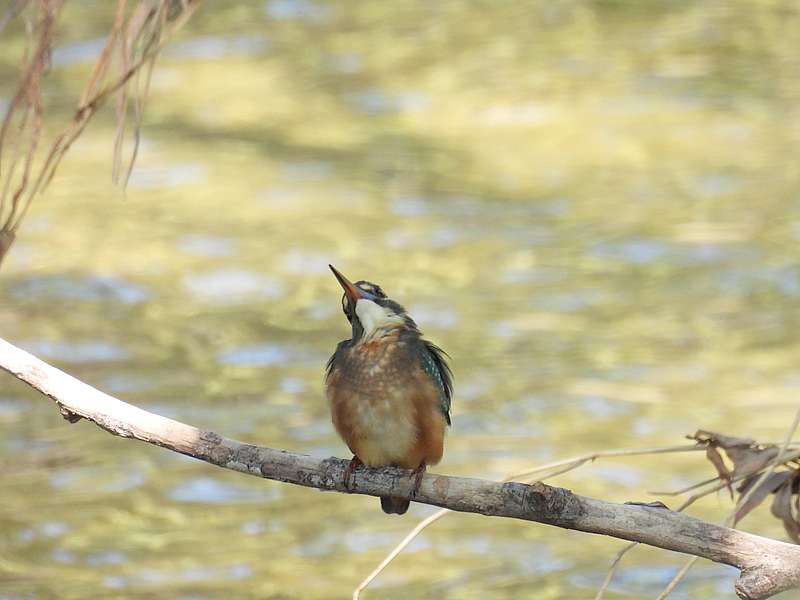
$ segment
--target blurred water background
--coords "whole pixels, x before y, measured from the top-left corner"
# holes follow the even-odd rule
[[[688,2],[603,0],[537,2],[268,0],[204,4],[159,61],[154,74],[139,158],[126,194],[110,184],[114,114],[100,115],[71,151],[46,195],[37,199],[0,274],[1,335],[91,384],[138,406],[246,441],[320,456],[349,456],[332,429],[322,387],[323,363],[349,329],[340,311],[341,290],[326,268],[330,261],[351,278],[374,280],[408,308],[427,334],[451,354],[456,380],[453,422],[439,472],[498,478],[537,464],[594,450],[677,444],[699,427],[770,441],[782,440],[799,402],[800,301],[800,8],[793,1],[741,0]],[[371,498],[322,493],[226,472],[159,449],[109,436],[84,422],[68,426],[52,404],[7,376],[0,377],[0,599],[151,598],[343,598],[431,507],[415,506],[405,518],[387,518]],[[364,598],[592,598],[621,542],[525,523],[453,514],[426,531],[365,593]],[[600,461],[554,480],[578,492],[617,501],[654,499],[647,490],[679,488],[712,475],[701,454]],[[114,2],[68,2],[45,92],[51,123],[67,120],[111,21]],[[679,555],[641,548],[623,562],[608,598],[654,598],[684,561]],[[700,562],[672,598],[731,598],[736,570]],[[2,36],[0,95],[5,106],[14,88],[24,37],[18,24]],[[744,529],[784,539],[781,527],[764,508],[744,521]],[[692,513],[717,522],[732,507],[725,493],[698,503]]]

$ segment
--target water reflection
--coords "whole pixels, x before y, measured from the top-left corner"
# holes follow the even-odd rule
[[[58,521],[47,521],[41,525],[40,530],[44,536],[53,538],[56,537],[60,537],[66,534],[70,528],[66,523]]]
[[[303,379],[295,378],[285,378],[281,380],[280,385],[281,390],[287,393],[296,394],[300,394],[306,390],[306,384]]]
[[[167,187],[176,187],[202,183],[206,178],[205,168],[197,164],[175,164],[167,166],[148,166],[136,165],[127,184],[134,188],[141,188],[145,189],[152,188],[159,189]]]
[[[218,359],[220,363],[245,367],[262,367],[282,364],[286,364],[291,356],[291,351],[287,348],[272,344],[262,344],[232,349],[222,353]]]
[[[126,472],[115,477],[113,477],[102,486],[102,491],[113,493],[123,493],[141,487],[147,482],[147,477],[143,471],[135,468],[129,468]]]
[[[213,60],[219,60],[232,57],[255,56],[263,54],[270,46],[268,39],[262,35],[246,36],[242,35],[233,37],[207,36],[200,36],[192,39],[174,43],[167,46],[163,55],[178,59]]]
[[[624,260],[636,264],[645,264],[664,259],[669,254],[670,250],[669,246],[662,242],[655,240],[635,239],[616,242],[602,242],[594,246],[591,250],[591,254],[603,258],[609,258],[617,260]]]
[[[0,397],[0,421],[13,421],[18,420],[20,416],[31,409],[29,402],[19,399],[6,398]]]
[[[10,291],[13,296],[22,301],[62,300],[66,301],[79,300],[89,300],[118,302],[124,304],[135,304],[140,303],[150,298],[150,293],[143,285],[127,281],[117,276],[103,275],[77,276],[72,277],[67,275],[43,275],[26,277],[11,286]]]
[[[284,293],[284,286],[278,279],[258,273],[236,268],[229,269],[218,269],[186,275],[183,279],[183,284],[194,297],[201,301],[219,304],[242,304],[262,300],[279,299]]]
[[[94,63],[102,50],[106,43],[106,38],[99,37],[91,40],[66,44],[55,48],[51,59],[53,67],[57,68],[80,64]]]
[[[298,275],[317,274],[322,274],[328,272],[328,257],[321,253],[314,253],[299,249],[292,249],[286,255],[283,262],[285,270]]]
[[[76,561],[76,555],[69,551],[62,548],[57,548],[51,552],[50,558],[56,562],[65,563],[72,563]]]
[[[237,246],[235,240],[219,236],[196,234],[191,234],[179,238],[177,242],[177,248],[185,253],[196,256],[212,258],[216,258],[233,256],[236,252]]]
[[[220,504],[251,502],[271,502],[281,497],[281,491],[276,485],[265,489],[263,486],[247,488],[232,484],[226,484],[218,480],[205,477],[199,477],[184,482],[169,492],[168,496],[173,500],[181,502],[190,502]]]
[[[113,361],[122,361],[130,356],[123,348],[112,343],[98,340],[91,340],[75,342],[63,342],[47,340],[23,340],[19,342],[19,346],[28,351],[45,359],[73,363],[91,363]]]
[[[47,196],[37,199],[0,274],[0,328],[5,336],[91,383],[150,410],[251,442],[322,456],[350,456],[332,429],[322,383],[325,360],[349,330],[341,314],[341,292],[326,265],[381,283],[451,355],[457,380],[453,419],[440,472],[499,478],[541,463],[605,448],[671,445],[699,427],[773,440],[782,438],[795,407],[798,382],[796,308],[800,287],[795,248],[800,237],[797,172],[785,158],[797,155],[797,78],[786,68],[797,55],[791,32],[800,26],[789,3],[730,3],[723,16],[710,4],[661,5],[624,2],[512,3],[333,3],[322,0],[259,0],[205,6],[158,61],[145,123],[146,147],[124,199],[104,179],[114,132],[110,121],[97,121],[68,156]],[[385,519],[374,499],[315,492],[225,473],[174,453],[106,436],[84,422],[68,427],[49,403],[6,377],[0,390],[0,587],[11,596],[80,599],[92,588],[120,597],[218,598],[287,595],[300,588],[309,600],[343,597],[428,508],[414,507],[407,519]],[[492,598],[593,596],[617,543],[529,524],[449,514],[379,578],[375,598]],[[598,461],[554,482],[607,500],[649,500],[645,490],[679,488],[711,476],[701,459],[663,455],[656,459]],[[96,2],[91,11],[67,12],[47,85],[48,113],[68,119],[114,6]],[[680,563],[667,553],[629,556],[611,592],[630,598],[653,597]],[[729,595],[733,576],[727,569],[699,569],[685,582],[684,598]],[[692,508],[715,522],[729,505],[723,496]],[[749,529],[776,535],[766,511],[747,517]],[[0,59],[9,72],[21,54],[13,45]],[[11,77],[0,80],[0,98],[12,98]]]
[[[86,558],[87,563],[92,566],[118,565],[126,562],[127,558],[125,554],[118,551],[110,550],[91,554]]]
[[[332,9],[326,4],[309,0],[268,0],[265,4],[265,10],[269,17],[280,20],[287,20],[298,19],[307,21],[313,23],[322,23],[328,21],[332,16]]]
[[[285,162],[281,167],[281,174],[284,179],[291,182],[314,182],[327,180],[333,175],[334,167],[330,162],[318,160],[296,160],[298,161]]]
[[[457,326],[460,320],[458,313],[445,305],[439,305],[415,303],[412,308],[409,308],[415,321],[423,330],[431,328],[438,329],[451,329]]]
[[[414,112],[425,110],[429,103],[429,99],[425,94],[417,92],[408,92],[396,95],[390,95],[378,89],[371,89],[348,94],[344,99],[358,111],[369,114],[378,114],[397,111]]]

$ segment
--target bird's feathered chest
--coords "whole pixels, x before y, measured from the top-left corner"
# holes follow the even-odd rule
[[[364,394],[384,396],[389,395],[396,389],[408,386],[420,364],[421,343],[413,340],[402,339],[398,332],[393,332],[381,339],[361,344],[341,345],[331,360],[330,375],[335,375],[341,386]]]
[[[349,341],[340,344],[330,363],[326,384],[334,425],[353,452],[365,463],[374,465],[393,464],[415,468],[422,462],[437,463],[441,456],[444,430],[448,421],[442,405],[440,387],[424,366],[428,351],[424,341],[415,336],[404,336],[402,331],[394,330],[376,340],[358,344]]]
[[[361,397],[386,399],[406,393],[426,396],[439,407],[448,425],[450,424],[450,405],[452,393],[452,375],[445,361],[442,350],[430,342],[423,340],[417,331],[394,327],[371,341],[359,343],[349,340],[341,342],[328,363],[326,379],[329,397],[334,393]]]

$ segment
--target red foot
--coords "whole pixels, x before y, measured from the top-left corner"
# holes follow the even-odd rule
[[[347,467],[345,468],[343,481],[345,487],[348,491],[352,491],[352,481],[354,472],[359,466],[363,465],[362,461],[358,457],[354,455]]]
[[[423,477],[426,472],[427,466],[425,460],[412,472],[415,477],[414,485],[410,495],[410,499],[414,499],[419,491]]]

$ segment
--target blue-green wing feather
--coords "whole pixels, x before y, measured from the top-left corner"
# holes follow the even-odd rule
[[[452,373],[445,359],[446,354],[441,348],[430,342],[424,341],[424,352],[422,352],[422,366],[425,372],[433,379],[440,391],[440,406],[449,426],[451,423],[450,412],[453,387],[452,378]]]

